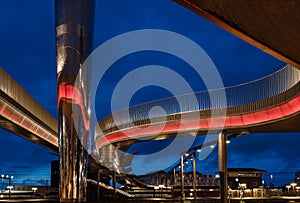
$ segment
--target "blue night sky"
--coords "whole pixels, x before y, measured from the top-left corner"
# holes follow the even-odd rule
[[[141,29],[162,29],[172,31],[185,36],[195,42],[204,49],[214,62],[217,68],[225,86],[229,86],[246,82],[265,76],[283,67],[284,63],[266,54],[202,18],[169,0],[105,0],[96,0],[94,38],[94,49],[111,38],[126,32]],[[0,65],[55,117],[57,117],[56,66],[54,0],[11,0],[0,2]],[[275,186],[292,182],[296,171],[300,170],[300,163],[299,159],[300,149],[298,145],[300,138],[300,133],[282,134],[251,134],[232,140],[228,150],[228,167],[247,167],[263,169],[267,171],[264,177],[267,184],[270,180],[269,175],[273,173]],[[50,151],[0,129],[0,174],[14,175],[14,184],[45,184],[45,180],[50,180],[50,161],[58,158],[48,153]],[[102,118],[110,113],[110,99],[113,89],[120,78],[134,67],[151,64],[153,59],[172,69],[172,63],[177,63],[175,59],[169,59],[169,56],[160,55],[156,53],[146,53],[135,56],[129,56],[122,61],[118,62],[101,84],[101,95],[97,95],[96,103],[98,119]],[[142,103],[151,100],[170,96],[170,92],[157,87],[142,88],[135,94],[132,100],[132,104]],[[198,170],[204,174],[216,172],[218,169],[216,149],[212,154],[198,165]],[[180,74],[187,78],[194,91],[203,90],[203,85],[199,85],[199,79],[189,72],[174,68]],[[135,173],[143,173],[143,167],[150,168],[162,161],[163,157],[159,160],[141,160],[134,165]],[[153,147],[153,143],[149,146],[145,145],[144,150],[148,147]]]

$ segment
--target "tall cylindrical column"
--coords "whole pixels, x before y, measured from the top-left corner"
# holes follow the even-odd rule
[[[219,133],[218,142],[218,156],[219,164],[220,182],[220,202],[225,203],[227,203],[227,162],[227,146],[226,139],[227,141],[226,133],[222,132],[223,133]]]
[[[94,0],[55,0],[56,28],[57,64],[58,100],[59,134],[60,170],[60,202],[82,202],[86,201],[86,183],[87,161],[87,153],[84,147],[87,143],[90,135],[89,118],[90,99],[87,89],[89,85],[80,82],[75,86],[76,78],[82,77],[82,65],[84,61],[90,53],[92,49],[92,40],[94,8]],[[80,132],[76,132],[76,125]]]

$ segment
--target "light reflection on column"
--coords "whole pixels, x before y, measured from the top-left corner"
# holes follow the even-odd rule
[[[55,4],[56,18],[57,73],[58,93],[59,139],[60,163],[60,202],[69,202],[71,201],[82,202],[86,201],[86,183],[87,161],[87,153],[84,147],[87,143],[90,136],[89,117],[88,109],[90,109],[90,100],[87,93],[88,84],[75,84],[76,77],[81,75],[82,71],[81,67],[86,57],[90,54],[92,45],[92,32],[94,12],[94,0],[56,0]],[[81,132],[76,132],[75,126],[80,126]]]

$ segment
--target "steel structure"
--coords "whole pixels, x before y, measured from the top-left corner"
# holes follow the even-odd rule
[[[218,133],[218,150],[220,182],[220,202],[227,203],[227,148],[226,146],[227,134],[241,134],[263,132],[300,132],[300,126],[296,124],[298,123],[300,116],[300,70],[288,65],[276,72],[266,77],[247,83],[228,88],[211,90],[163,99],[131,107],[122,111],[116,112],[100,121],[98,126],[96,126],[96,146],[100,155],[99,163],[110,164],[117,164],[121,173],[126,165],[122,164],[122,159],[119,155],[118,151],[126,151],[126,148],[136,142],[140,142],[149,139],[165,139],[177,136],[193,136],[214,133]],[[183,170],[182,159],[183,155],[181,155],[181,179],[183,179]],[[156,106],[162,107],[165,111],[154,111]],[[182,193],[181,198],[184,199],[183,187],[183,182],[181,186]]]
[[[299,125],[295,125],[299,116],[300,104],[300,96],[299,92],[300,84],[300,71],[292,66],[289,65],[276,72],[266,77],[247,83],[223,89],[210,90],[191,94],[163,99],[131,107],[122,111],[116,112],[100,121],[99,126],[96,130],[97,147],[99,149],[108,144],[115,144],[116,146],[124,147],[126,142],[130,144],[136,141],[132,138],[148,137],[158,134],[154,139],[162,139],[175,136],[180,129],[188,135],[190,131],[198,131],[197,135],[206,134],[208,130],[215,129],[222,129],[231,134],[239,134],[263,132],[298,132],[300,129]],[[161,111],[156,112],[151,108],[155,106],[161,106],[165,111],[166,115]],[[192,101],[195,95],[198,101],[198,106]],[[222,97],[223,91],[226,93],[226,103]],[[184,104],[184,109],[180,109],[179,103]],[[213,116],[211,111],[215,111]],[[151,115],[148,114],[151,109]],[[151,125],[151,128],[145,128]],[[179,125],[184,126],[182,129]]]
[[[76,78],[84,74],[82,69],[82,65],[84,61],[90,53],[92,48],[94,8],[95,0],[55,0],[56,18],[56,35],[57,57],[58,106],[59,127],[58,131],[59,139],[60,167],[60,202],[86,202],[86,188],[87,184],[86,180],[87,168],[87,152],[85,148],[90,136],[89,115],[88,110],[90,106],[88,91],[86,91],[88,85],[79,80],[79,84],[75,84]],[[76,93],[83,99],[79,102],[72,97]],[[82,132],[76,132],[76,125]],[[76,91],[73,90],[76,85]]]
[[[274,1],[269,1],[253,0],[249,1],[231,0],[173,0],[188,9],[216,24],[231,33],[264,51],[300,69],[300,59],[299,55],[300,49],[300,14],[299,10],[300,6],[300,1],[296,0]]]
[[[58,150],[57,124],[57,120],[43,107],[31,96],[2,68],[0,66],[0,127],[20,136],[30,141],[41,145],[54,151]]]

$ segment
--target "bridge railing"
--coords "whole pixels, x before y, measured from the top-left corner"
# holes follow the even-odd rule
[[[296,96],[299,92],[300,70],[290,65],[286,65],[285,67],[267,76],[250,82],[229,87],[199,92],[166,98],[141,104],[116,112],[100,121],[99,124],[102,132],[106,133],[121,129],[129,128],[135,126],[146,125],[155,122],[161,122],[167,119],[166,117],[192,112],[200,112],[201,116],[211,116],[210,112],[216,109],[224,111],[229,110],[226,115],[237,113],[241,114],[253,111],[257,111],[266,108],[282,103]]]
[[[23,108],[27,111],[27,114],[32,114],[32,119],[36,119],[42,126],[43,124],[45,128],[49,128],[53,133],[53,134],[57,134],[57,120],[43,107],[34,99],[32,97],[29,93],[14,80],[4,69],[0,67],[0,94],[4,100],[4,98],[10,100],[10,104],[11,103],[15,105],[18,105]],[[41,120],[42,122],[39,121]]]

